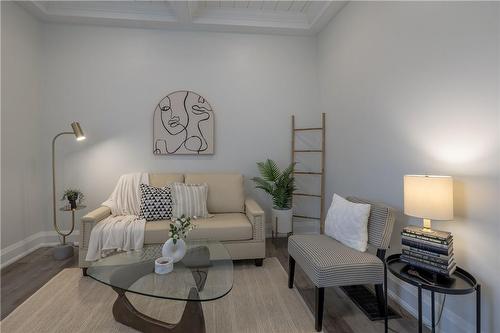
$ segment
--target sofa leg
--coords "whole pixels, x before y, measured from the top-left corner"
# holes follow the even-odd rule
[[[288,286],[290,289],[293,288],[294,278],[295,265],[295,261],[293,257],[291,256],[289,256],[289,273]]]
[[[375,286],[375,290],[378,306],[380,315],[383,316],[385,316],[385,304],[383,284],[376,284]]]
[[[255,266],[258,266],[259,267],[263,265],[263,258],[258,258],[256,259],[255,260]]]
[[[324,288],[315,287],[315,328],[317,332],[320,332],[322,329],[323,311],[324,299]]]
[[[88,276],[87,271],[87,267],[82,267],[82,275],[84,276]]]

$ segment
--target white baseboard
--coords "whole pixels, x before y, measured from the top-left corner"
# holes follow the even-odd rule
[[[411,304],[417,304],[417,291],[416,287],[405,283],[389,274],[389,286],[396,285],[408,295],[412,298],[409,300],[396,293],[392,288],[388,290],[388,296],[414,317],[417,318],[418,314],[418,309]],[[447,332],[460,333],[475,332],[475,323],[471,323],[447,308],[447,304],[446,302],[443,311],[440,325],[436,328],[436,332]],[[430,328],[431,324],[430,312],[431,302],[429,293],[424,293],[422,299],[423,321],[424,325]],[[436,321],[440,310],[441,303],[436,302]]]
[[[0,268],[3,268],[27,255],[32,252],[42,247],[53,246],[59,244],[59,239],[58,234],[54,231],[42,231],[37,233],[36,233],[1,250]],[[75,231],[66,239],[71,242],[77,243],[79,231]]]

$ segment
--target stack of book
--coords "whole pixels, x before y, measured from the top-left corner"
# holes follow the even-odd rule
[[[402,232],[402,251],[401,260],[415,267],[427,270],[436,273],[449,276],[455,271],[456,267],[453,251],[453,238],[451,232],[439,231],[435,230],[429,231],[424,231],[420,228],[415,226],[406,226]]]

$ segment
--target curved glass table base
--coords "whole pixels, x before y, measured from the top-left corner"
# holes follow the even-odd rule
[[[232,290],[233,280],[233,264],[228,252],[222,243],[213,241],[203,242],[192,241],[187,243],[188,250],[184,258],[179,262],[174,264],[174,269],[171,273],[160,275],[154,273],[154,260],[161,256],[161,244],[147,245],[142,250],[119,253],[93,262],[87,271],[88,275],[94,279],[111,287],[118,295],[113,306],[113,315],[116,321],[143,332],[157,333],[162,332],[205,332],[205,324],[201,302],[214,300],[223,297]],[[126,296],[126,291],[146,296],[170,300],[187,301],[181,320],[176,324],[167,323],[148,316],[137,310]]]

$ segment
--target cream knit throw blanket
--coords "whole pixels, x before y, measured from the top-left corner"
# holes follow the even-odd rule
[[[94,261],[111,253],[117,251],[126,251],[135,250],[143,248],[145,220],[138,217],[140,210],[140,203],[141,195],[139,186],[141,183],[148,184],[148,173],[132,173],[121,176],[114,190],[108,199],[102,205],[110,208],[112,215],[96,224],[92,229],[86,259],[88,261]]]

